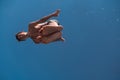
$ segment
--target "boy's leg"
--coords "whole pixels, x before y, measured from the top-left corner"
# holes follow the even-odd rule
[[[42,23],[46,21],[52,17],[57,17],[59,15],[60,11],[61,10],[56,10],[56,11],[49,15],[44,17],[41,19],[34,22],[35,23],[37,24]]]

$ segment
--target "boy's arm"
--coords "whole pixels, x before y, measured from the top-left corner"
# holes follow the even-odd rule
[[[47,26],[43,26],[40,31],[40,34],[41,32],[43,36],[46,36],[53,33],[58,32],[63,30],[63,27],[61,25],[57,26],[45,25]]]

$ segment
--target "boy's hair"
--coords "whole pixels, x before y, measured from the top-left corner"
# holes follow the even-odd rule
[[[17,40],[20,41],[24,41],[22,40],[17,36],[22,32],[19,32],[15,35]]]

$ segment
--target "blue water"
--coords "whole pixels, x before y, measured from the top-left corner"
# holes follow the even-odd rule
[[[0,60],[0,80],[120,80],[120,4],[120,0],[1,0],[0,3]],[[63,27],[64,25],[63,36],[66,40],[65,42],[58,42],[47,44],[48,45],[42,44],[34,44],[31,38],[23,42],[18,42],[15,38],[15,34],[20,31],[27,31],[29,22],[40,19],[42,17],[49,14],[57,9],[61,9],[60,16],[57,18]]]

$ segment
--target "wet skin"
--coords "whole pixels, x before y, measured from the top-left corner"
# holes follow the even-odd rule
[[[59,26],[58,23],[54,21],[53,21],[48,24],[48,22],[46,22],[46,20],[52,17],[57,17],[58,16],[60,11],[58,10],[53,13],[45,17],[38,21],[30,23],[29,25],[28,32],[29,37],[36,43],[44,43],[45,44],[56,41],[64,41],[64,38],[62,38],[62,33],[60,32],[64,29],[63,28],[60,24]]]
[[[30,25],[29,28],[28,32],[30,37],[31,37],[32,40],[36,43],[45,43],[45,44],[56,41],[60,40],[64,41],[63,40],[62,36],[61,38],[62,34],[61,32],[63,28],[61,25],[53,26],[55,25],[51,26],[53,25],[47,25],[41,26],[43,25],[39,25],[33,26],[35,25]]]

